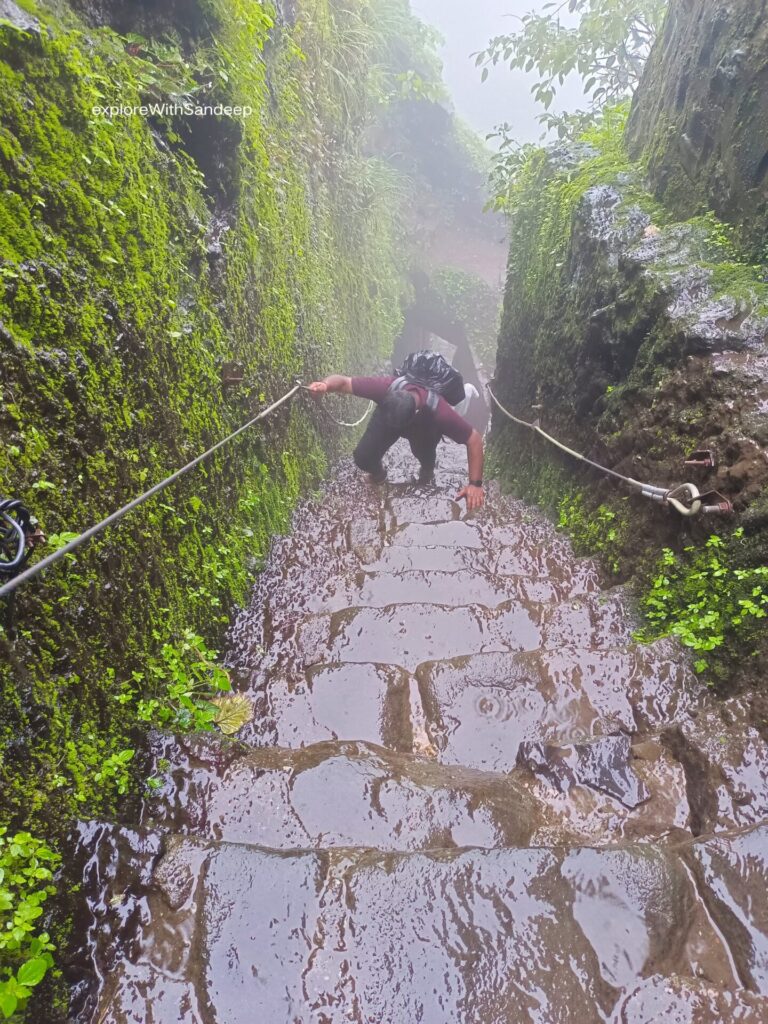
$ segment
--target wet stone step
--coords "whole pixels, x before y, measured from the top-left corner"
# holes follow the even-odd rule
[[[568,549],[556,555],[526,548],[498,550],[492,546],[489,550],[493,574],[504,577],[521,577],[537,582],[542,600],[566,601],[586,594],[598,594],[601,590],[601,577],[597,568],[592,562],[575,559]]]
[[[752,723],[752,716],[748,701],[742,698],[734,698],[727,701],[712,702],[698,709],[696,714],[683,719],[664,731],[664,740],[680,761],[691,781],[693,826],[697,834],[731,829],[768,820],[768,744]]]
[[[154,742],[153,774],[164,781],[162,787],[145,806],[143,822],[151,828],[278,849],[374,846],[382,850],[449,849],[460,845],[486,847],[605,845],[623,838],[658,838],[687,825],[684,781],[660,752],[653,764],[650,759],[621,761],[614,755],[601,777],[589,763],[568,776],[567,785],[555,785],[560,777],[530,769],[529,763],[502,775],[442,764],[432,758],[399,754],[368,744],[350,741],[320,743],[296,749],[257,748],[212,737],[177,738],[159,735]],[[642,796],[627,811],[629,793]]]
[[[253,745],[294,748],[328,740],[358,740],[382,745],[393,750],[407,752],[414,749],[410,707],[411,678],[402,670],[384,665],[354,664],[348,665],[314,666],[305,673],[290,674],[280,673],[270,676],[264,688],[254,695],[254,721],[240,732],[239,738]]]
[[[764,1024],[768,1019],[768,998],[745,990],[725,991],[706,981],[683,978],[677,975],[669,977],[654,975],[622,998],[610,1020],[610,1024],[658,1024],[663,1021],[669,1024]]]
[[[570,646],[596,649],[601,648],[614,649],[631,643],[633,630],[632,618],[626,597],[620,589],[603,594],[590,594],[556,605],[549,609],[542,623],[541,648],[557,650]]]
[[[633,734],[640,727],[666,726],[677,717],[686,721],[693,704],[693,695],[702,691],[682,667],[669,666],[658,651],[648,648],[607,651],[571,649],[560,652],[498,652],[465,656],[421,664],[416,673],[428,730],[442,760],[494,771],[508,771],[516,764],[519,745],[524,742],[570,744],[618,732]]]
[[[439,570],[429,571],[408,569],[401,572],[359,572],[320,583],[311,593],[287,604],[280,594],[268,609],[272,639],[289,630],[299,618],[314,614],[331,613],[353,608],[384,608],[388,606],[412,604],[431,604],[461,608],[475,603],[493,609],[506,601],[514,600],[521,603],[537,604],[538,600],[530,597],[533,581],[488,576],[480,572],[463,569],[454,572]]]
[[[636,1023],[631,1007],[691,1005],[698,992],[697,1016],[676,1019],[715,1024],[719,1007],[760,1005],[741,991],[742,951],[727,947],[711,921],[684,862],[674,851],[643,845],[619,849],[447,851],[436,854],[398,854],[350,850],[274,853],[246,846],[175,837],[159,840],[84,826],[85,877],[107,884],[91,898],[90,911],[101,985],[89,1004],[100,1024],[200,1022],[314,1024],[319,1021],[387,1022],[552,1024],[557,1021],[596,1024],[611,1019]],[[650,974],[676,978],[666,991],[659,991]],[[707,984],[721,992],[717,1000],[707,996]],[[754,897],[765,905],[765,886]],[[132,873],[113,865],[129,861]]]
[[[763,994],[768,994],[768,846],[768,823],[727,836],[715,838],[705,844],[696,844],[691,847],[695,874],[712,917],[733,950],[737,951],[741,979],[745,986]]]
[[[493,611],[478,605],[454,608],[430,604],[414,604],[377,609],[363,608],[308,619],[297,628],[295,643],[295,661],[302,666],[331,662],[354,662],[390,664],[412,671],[421,663],[441,657],[452,657],[477,651],[533,650],[540,646],[541,636],[539,626],[542,611],[536,606],[530,608],[514,602],[508,602]]]
[[[278,849],[322,849],[338,847],[372,847],[390,852],[466,847],[515,847],[528,845],[536,833],[543,832],[561,845],[577,844],[583,839],[564,814],[553,813],[525,772],[501,777],[461,768],[446,767],[417,757],[393,753],[361,743],[322,743],[299,750],[253,749],[208,737],[180,739],[159,735],[154,742],[155,773],[165,781],[144,809],[143,823],[150,828],[205,838]],[[158,765],[166,762],[171,766],[163,771]]]
[[[528,535],[524,529],[507,527],[480,531],[486,545],[496,553],[498,571],[509,575],[550,576],[557,576],[573,562],[578,562],[596,572],[596,566],[591,562],[575,558],[570,545],[562,536],[539,538]]]
[[[382,549],[380,553],[362,563],[362,568],[368,573],[398,573],[410,571],[429,572],[435,571],[454,572],[465,571],[491,573],[491,559],[473,549],[412,546],[390,546]]]
[[[389,497],[386,501],[386,507],[390,514],[394,525],[443,523],[459,519],[463,513],[463,506],[442,495],[428,491],[424,491],[411,495],[395,496]]]
[[[399,528],[388,535],[388,540],[391,545],[409,547],[447,547],[453,549],[480,549],[484,547],[481,535],[471,522],[454,521],[435,524],[409,524]]]
[[[616,798],[627,808],[632,809],[650,799],[650,791],[632,769],[630,738],[625,733],[597,738],[585,743],[576,743],[566,746],[560,746],[538,742],[522,742],[518,748],[517,765],[528,768],[535,774],[547,780],[560,792],[567,792],[575,785],[582,784]]]
[[[576,645],[541,653],[546,668],[548,692],[566,694],[574,689],[583,691],[592,706],[630,732],[635,728],[647,730],[689,720],[694,716],[707,698],[706,688],[697,679],[674,641],[661,640],[649,645],[630,645],[616,650],[583,648]],[[568,697],[563,697],[564,705],[568,704]]]
[[[459,607],[477,604],[493,609],[508,600],[525,601],[525,587],[519,584],[517,580],[503,580],[468,570],[428,572],[410,570],[398,573],[366,573],[360,580],[356,605],[360,607],[384,607],[397,604],[430,604]]]

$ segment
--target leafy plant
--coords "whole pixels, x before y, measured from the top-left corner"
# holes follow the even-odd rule
[[[160,658],[151,661],[146,672],[133,671],[133,681],[145,695],[148,691],[152,695],[143,697],[136,702],[136,718],[153,726],[184,732],[211,731],[221,711],[212,701],[217,695],[232,691],[228,672],[215,663],[217,652],[208,649],[203,639],[190,630],[186,630],[179,645],[164,643]],[[137,695],[137,689],[125,686],[117,699],[121,704],[132,703]]]
[[[43,979],[53,964],[52,952],[54,948],[47,931],[38,931],[38,923],[43,914],[43,904],[56,890],[51,883],[60,859],[45,843],[26,832],[19,832],[11,836],[5,827],[0,827],[0,1011],[6,1020],[24,1008],[33,990]]]
[[[113,784],[120,795],[124,795],[128,792],[131,782],[131,775],[128,766],[135,756],[135,750],[127,748],[108,757],[94,777],[97,784]]]
[[[546,4],[541,13],[532,12],[520,18],[520,31],[494,37],[486,49],[475,55],[477,66],[483,66],[482,79],[487,79],[490,67],[501,62],[528,72],[535,71],[539,77],[530,90],[535,98],[547,111],[566,77],[575,71],[583,79],[585,92],[596,106],[616,102],[631,93],[639,81],[646,58],[665,16],[667,0],[565,0]],[[565,12],[579,16],[576,26],[563,25],[561,15]]]
[[[663,551],[649,592],[641,602],[648,626],[636,635],[638,639],[645,642],[664,636],[678,636],[683,644],[701,655],[708,654],[730,642],[749,648],[756,640],[759,620],[768,617],[768,566],[738,567],[733,550],[719,535],[711,535],[701,551],[689,546],[683,550],[683,559],[667,548]],[[699,657],[695,663],[696,671],[704,673],[712,666],[708,657]],[[743,536],[743,529],[736,529],[732,540],[739,541]]]

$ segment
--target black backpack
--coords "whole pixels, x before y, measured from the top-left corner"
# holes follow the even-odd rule
[[[399,390],[407,383],[421,385],[434,395],[442,397],[451,405],[457,405],[465,399],[464,381],[462,375],[448,363],[441,354],[431,351],[422,351],[408,355],[400,368],[396,372],[396,379],[391,386],[391,390]],[[438,402],[429,395],[428,407],[434,408]]]

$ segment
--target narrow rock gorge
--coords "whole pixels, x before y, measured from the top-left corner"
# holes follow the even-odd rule
[[[436,37],[404,0],[0,0],[0,809],[0,1015],[13,1024],[599,1024],[760,1024],[768,1019],[768,640],[768,302],[763,9],[756,1],[647,3],[661,27],[636,49],[637,81],[587,113],[549,118],[559,141],[502,147],[496,159],[458,116],[443,81]],[[368,480],[349,455],[380,412],[328,385],[331,375],[389,375],[422,348],[440,352],[467,385],[466,448],[443,437],[432,481],[400,439]],[[487,449],[481,509],[463,505],[476,438]],[[411,396],[424,389],[419,425],[436,411],[425,382],[409,381]],[[597,15],[592,0],[577,0],[568,16]]]

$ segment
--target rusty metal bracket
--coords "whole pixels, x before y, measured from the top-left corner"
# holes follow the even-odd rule
[[[231,361],[227,361],[222,365],[221,374],[221,384],[223,393],[226,397],[230,390],[237,388],[244,382],[244,369],[242,364]]]
[[[702,506],[701,511],[705,514],[724,514],[728,515],[733,514],[734,509],[731,501],[719,492],[713,490],[701,495]]]
[[[715,468],[716,464],[715,457],[712,451],[707,449],[692,451],[684,462],[686,466],[705,468]]]

